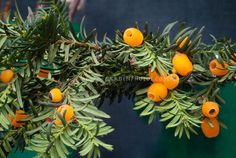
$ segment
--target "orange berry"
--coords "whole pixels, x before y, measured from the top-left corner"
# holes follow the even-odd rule
[[[224,66],[219,62],[218,61],[217,59],[214,59],[210,62],[209,67],[210,71],[213,75],[218,76],[222,76],[226,75],[229,71],[228,69],[227,71],[228,66],[229,66],[225,61],[223,62]]]
[[[192,72],[193,68],[192,62],[191,62],[186,54],[177,52],[174,56],[172,60],[173,66],[177,73],[183,76],[187,76],[188,74]]]
[[[12,126],[16,127],[14,128],[18,128],[22,127],[22,125],[26,124],[24,123],[20,123],[17,121],[21,121],[21,120],[26,118],[29,116],[22,110],[16,110],[15,117],[15,118],[9,114],[9,119],[11,120]]]
[[[179,85],[179,80],[180,80],[178,75],[176,74],[171,74],[165,78],[164,83],[164,84],[169,90],[173,90],[175,88]]]
[[[52,89],[49,93],[49,98],[50,98],[52,102],[57,103],[62,101],[63,97],[63,95],[60,89],[59,88],[56,88]]]
[[[64,115],[65,122],[66,120],[67,122],[72,120],[74,116],[74,110],[72,106],[66,104],[61,106],[56,110],[63,116]],[[60,125],[63,123],[61,121],[58,117],[55,121],[55,124]],[[65,116],[64,114],[65,111]]]
[[[161,73],[159,70],[159,75],[156,71],[156,70],[151,71],[151,68],[149,68],[149,76],[152,82],[155,83],[163,83],[166,76],[167,76],[166,72],[162,71]],[[161,75],[162,72],[163,75]]]
[[[124,42],[132,47],[136,47],[141,45],[142,44],[144,39],[143,35],[141,31],[135,28],[129,28],[127,29],[126,29],[123,35],[123,38]]]
[[[8,69],[9,70],[6,70],[2,71],[0,77],[2,82],[6,84],[11,82],[14,77],[14,72],[13,71]]]
[[[220,126],[219,121],[215,118],[205,118],[202,122],[201,127],[203,134],[208,138],[213,138],[218,136],[220,132]]]
[[[212,118],[217,117],[217,116],[219,113],[219,107],[217,103],[215,102],[207,101],[209,102],[205,102],[202,106],[202,114],[206,117]]]
[[[45,69],[42,69],[41,67],[39,74],[38,72],[38,76],[44,78],[48,78],[49,70]]]
[[[178,47],[180,48],[184,47],[184,46],[188,39],[188,37],[185,37],[179,45]],[[176,42],[177,45],[178,43],[181,38],[182,37],[179,37]],[[192,44],[191,43],[191,41],[189,41],[188,45]]]
[[[148,92],[147,94],[149,99],[155,102],[159,102],[166,98],[168,94],[168,89],[161,83],[154,83],[149,87]]]

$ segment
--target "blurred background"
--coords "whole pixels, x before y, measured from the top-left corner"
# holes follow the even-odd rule
[[[117,29],[123,30],[128,27],[134,26],[136,20],[142,27],[147,20],[151,31],[155,31],[158,26],[161,28],[174,21],[186,22],[188,26],[195,27],[205,26],[204,38],[204,42],[209,43],[212,41],[208,34],[212,34],[218,38],[226,37],[231,38],[234,43],[236,40],[236,8],[236,0],[144,0],[86,0],[85,5],[81,6],[76,14],[73,13],[73,21],[75,25],[80,22],[82,17],[86,17],[85,23],[88,31],[97,28],[98,35],[100,39],[106,32],[111,39]],[[224,88],[222,92],[227,102],[225,106],[228,108],[222,111],[222,120],[225,120],[227,126],[230,127],[229,130],[222,130],[221,134],[218,138],[210,140],[205,139],[202,135],[194,137],[190,140],[179,140],[173,137],[173,131],[166,131],[161,124],[157,121],[149,127],[144,119],[140,119],[137,113],[132,110],[132,102],[125,98],[120,104],[116,103],[109,105],[108,101],[103,104],[102,109],[112,116],[107,122],[115,128],[115,131],[103,139],[114,145],[115,150],[112,152],[103,151],[102,156],[104,158],[172,158],[177,157],[182,158],[186,157],[199,158],[224,158],[222,157],[232,158],[236,157],[236,138],[234,134],[236,131],[235,123],[233,121],[235,118],[233,111],[236,111],[232,98],[236,89],[229,85]],[[37,0],[17,0],[20,10],[25,18],[27,15],[27,7],[30,6],[34,9],[37,5]],[[0,0],[2,10],[6,0]],[[14,11],[14,4],[12,0],[11,7]],[[73,3],[70,7],[78,8]]]

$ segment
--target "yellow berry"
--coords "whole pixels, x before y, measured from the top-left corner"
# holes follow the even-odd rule
[[[72,106],[66,104],[61,106],[56,110],[63,116],[64,114],[64,118],[66,122],[68,122],[72,120],[74,116],[74,110]],[[63,123],[61,121],[58,117],[55,121],[55,124],[60,125]],[[65,111],[65,115],[64,113]]]
[[[155,102],[159,102],[166,98],[166,97],[168,94],[168,89],[161,83],[154,83],[149,87],[148,92],[147,94],[149,99]]]
[[[135,28],[129,28],[127,29],[126,29],[123,35],[123,38],[124,42],[132,47],[136,47],[141,45],[142,44],[144,39],[143,35],[141,31]]]
[[[2,71],[0,77],[2,82],[6,84],[11,82],[14,77],[14,72],[13,71],[8,69],[9,70],[6,70]]]
[[[63,95],[60,89],[59,88],[56,88],[52,89],[49,93],[49,98],[50,98],[52,102],[57,103],[62,101],[63,97]]]

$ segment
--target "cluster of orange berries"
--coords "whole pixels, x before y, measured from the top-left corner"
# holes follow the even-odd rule
[[[15,117],[14,117],[10,115],[9,116],[10,121],[11,119],[11,123],[13,127],[18,128],[25,124],[22,120],[26,119],[29,115],[28,115],[22,110],[16,110]],[[74,110],[72,106],[65,104],[57,108],[57,112],[58,112],[63,116],[64,116],[65,121],[68,122],[72,120],[74,116]],[[59,88],[54,88],[49,92],[49,96],[50,100],[54,103],[58,103],[62,101],[63,99],[63,94]],[[62,125],[62,123],[60,119],[56,116],[55,124],[60,125]]]
[[[202,113],[205,118],[203,120],[201,126],[202,131],[204,135],[208,138],[213,138],[218,136],[220,132],[220,124],[217,118],[216,117],[218,116],[219,112],[219,107],[217,103],[215,102],[207,101],[209,102],[205,102],[202,106]]]
[[[6,84],[10,83],[13,79],[15,75],[13,70],[9,69],[5,69],[7,70],[3,70],[0,75],[0,79],[2,82],[2,83]],[[42,77],[47,78],[49,73],[49,70],[44,69],[40,69],[40,72],[38,74],[39,77]]]
[[[25,124],[22,120],[27,118],[30,115],[28,115],[22,110],[16,110],[15,115],[15,117],[9,114],[9,119],[11,120],[12,126],[18,128]],[[66,104],[63,105],[56,109],[62,116],[64,115],[67,122],[71,120],[74,116],[74,112],[73,107]],[[6,84],[10,83],[13,80],[14,76],[14,71],[13,71],[9,69],[2,71],[0,75],[0,78],[3,83]],[[61,102],[63,99],[63,95],[59,88],[55,88],[50,91],[49,96],[52,102],[57,103]],[[38,76],[43,77],[47,77],[48,75],[48,70],[41,69],[39,74],[38,75]],[[56,118],[55,123],[56,124],[61,125],[62,123],[59,118]]]
[[[155,102],[159,102],[166,98],[168,94],[168,90],[172,90],[176,88],[179,84],[179,77],[178,75],[173,73],[174,74],[167,75],[164,71],[160,72],[159,70],[159,74],[164,74],[162,75],[158,75],[158,74],[155,70],[153,71],[152,72],[150,68],[149,70],[149,74],[150,78],[153,83],[149,88],[148,91],[148,95],[149,99],[150,99]]]
[[[168,90],[172,90],[176,88],[179,84],[180,80],[178,74],[182,76],[186,76],[190,74],[194,68],[192,63],[186,54],[177,52],[172,59],[173,68],[172,73],[173,74],[167,75],[165,71],[159,69],[152,71],[149,68],[149,74],[150,78],[153,83],[148,90],[148,96],[151,100],[155,102],[159,102],[166,98],[168,94]],[[213,102],[206,102],[202,107],[202,112],[205,117],[201,125],[202,130],[205,136],[209,138],[216,137],[219,133],[220,128],[218,120],[216,118],[219,112],[219,108],[217,103]],[[124,42],[133,47],[139,46],[143,43],[144,39],[143,35],[141,31],[135,28],[129,28],[124,32],[123,36]],[[229,72],[228,67],[228,65],[224,60],[223,65],[214,59],[209,63],[209,68],[211,73],[216,76],[224,76]],[[18,128],[25,124],[21,120],[25,119],[29,116],[22,110],[16,110],[15,118],[10,115],[9,116],[13,126]],[[56,109],[60,114],[64,116],[65,120],[68,121],[72,120],[74,116],[74,110],[72,106],[65,104]],[[55,88],[50,91],[49,96],[53,103],[60,103],[63,99],[63,95],[60,89]],[[1,81],[6,84],[10,83],[14,77],[14,71],[8,69],[1,72],[0,77]],[[49,70],[40,69],[38,76],[43,77],[48,77]],[[183,47],[188,39],[188,36],[179,44],[179,48]],[[62,123],[60,119],[56,116],[55,124],[61,125]],[[179,39],[175,42],[178,43]],[[191,41],[188,43],[191,44]]]
[[[178,52],[177,52],[173,58],[172,60],[173,68],[173,73],[167,76],[166,72],[157,68],[158,72],[154,71],[151,71],[151,69],[149,69],[149,74],[150,78],[153,83],[149,88],[148,91],[148,97],[155,102],[158,102],[164,99],[165,99],[168,94],[168,90],[172,90],[176,88],[179,84],[180,80],[178,75],[174,73],[176,72],[177,73],[182,76],[187,76],[191,71],[192,73],[193,67],[192,62],[190,61],[186,54]],[[126,29],[123,35],[124,42],[131,46],[132,47],[140,46],[143,42],[144,38],[142,32],[139,30],[135,28],[128,28],[130,29]],[[186,42],[187,38],[181,42],[180,47],[181,47],[185,44],[182,42]]]
[[[179,74],[182,76],[187,76],[193,69],[193,65],[186,54],[178,52],[176,52],[176,53],[172,60],[173,66],[175,70]],[[126,29],[123,35],[123,38],[124,42],[132,47],[136,47],[141,45],[143,43],[144,39],[144,37],[141,31],[135,28],[129,28],[127,29]],[[222,76],[226,75],[229,71],[227,69],[229,65],[228,65],[224,60],[222,65],[217,59],[213,59],[209,64],[209,69],[212,74],[216,76]],[[179,43],[179,42],[180,38],[175,42],[180,44],[179,45],[178,48],[183,48],[188,39],[188,37],[185,37],[182,42]],[[189,45],[193,42],[189,41],[188,45]]]
[[[164,99],[168,94],[168,89],[172,90],[178,86],[179,82],[179,78],[178,74],[182,76],[186,76],[190,74],[193,70],[193,65],[191,61],[185,53],[178,52],[177,51],[172,59],[173,68],[172,71],[174,73],[167,76],[165,72],[161,70],[162,72],[157,68],[159,74],[163,74],[162,75],[158,75],[156,71],[150,71],[149,69],[149,76],[153,83],[149,88],[148,91],[148,97],[152,100],[156,102],[158,102]],[[132,47],[136,47],[141,45],[142,44],[144,39],[143,35],[141,31],[135,28],[130,28],[126,29],[123,35],[124,42]],[[209,65],[209,69],[212,74],[216,76],[222,76],[226,75],[229,71],[228,69],[227,71],[228,65],[225,61],[222,66],[221,62],[220,64],[217,59],[213,59],[210,63]],[[186,43],[189,37],[185,37],[182,42],[179,43],[180,38],[175,42],[179,44],[178,48],[182,48]],[[188,44],[189,45],[191,44],[191,40]]]
[[[172,74],[171,74],[167,76],[166,73],[162,73],[163,74],[165,75],[159,76],[155,71],[151,72],[149,70],[149,76],[153,83],[148,90],[148,97],[152,100],[156,102],[158,102],[162,100],[167,96],[168,92],[168,90],[166,89],[172,90],[176,88],[179,84],[180,80],[178,75],[185,76],[189,75],[192,72],[193,68],[192,62],[190,60],[186,54],[178,52],[176,52],[176,53],[172,59],[173,68],[172,70]],[[159,98],[160,99],[153,99],[153,96],[155,96]],[[156,83],[159,83],[157,87]],[[164,86],[167,88],[163,88],[163,87]],[[161,73],[160,71],[159,73],[161,74]],[[162,84],[164,85],[160,85],[161,84]],[[162,87],[162,88],[158,88],[161,87]],[[156,93],[158,92],[159,94]]]
[[[63,104],[65,105],[61,105],[58,109],[57,107],[57,112],[58,112],[63,116],[64,114],[64,120],[68,122],[72,120],[74,116],[74,111],[73,107],[67,104]],[[52,89],[49,93],[49,98],[50,98],[52,102],[57,103],[61,102],[63,99],[63,94],[59,88],[56,88]],[[57,117],[55,121],[55,124],[61,125],[62,124],[61,120]]]
[[[222,65],[217,59],[214,59],[210,61],[209,65],[209,69],[212,75],[219,76],[223,76],[229,73],[229,70],[227,69],[229,66],[224,60]],[[193,69],[192,63],[191,62],[185,54],[181,53],[177,56],[177,54],[175,55],[178,59],[178,56],[182,56],[182,59],[176,60],[175,64],[174,65],[174,61],[175,56],[172,61],[174,66],[179,67],[180,71],[182,71],[183,65],[186,65],[186,71],[181,72],[180,75],[185,76],[190,73]],[[183,41],[179,44],[179,48],[182,48],[184,46],[188,39],[188,37],[185,37]],[[176,41],[177,44],[180,39],[180,38]],[[191,42],[191,40],[189,43],[190,46]],[[233,61],[230,62],[233,63]]]
[[[158,68],[152,72],[149,68],[149,74],[150,78],[153,83],[148,90],[148,98],[155,102],[159,102],[166,98],[168,94],[168,90],[172,90],[176,88],[179,84],[180,80],[178,74],[182,76],[186,76],[190,74],[193,70],[193,64],[185,53],[176,52],[172,60],[173,67],[172,74],[168,75],[163,71]],[[220,131],[220,125],[218,119],[216,118],[219,112],[219,107],[217,103],[213,102],[205,102],[202,107],[202,113],[204,116],[201,126],[203,132],[206,137],[211,138],[218,136]],[[129,28],[124,32],[123,36],[124,42],[132,47],[140,46],[143,42],[144,39],[141,31],[135,28]],[[223,76],[229,73],[228,66],[229,66],[224,60],[222,65],[217,59],[212,59],[209,64],[209,69],[212,75],[217,76]],[[182,42],[179,43],[180,38],[175,42],[179,44],[178,47],[181,48],[184,46],[188,39],[188,37],[185,37]],[[190,45],[191,41],[187,44]]]
[[[149,87],[148,92],[148,97],[155,102],[158,102],[164,99],[168,94],[168,90],[172,90],[176,88],[179,84],[180,80],[178,75],[185,76],[189,75],[192,71],[193,69],[193,65],[192,63],[186,54],[178,52],[176,52],[176,53],[172,59],[173,68],[172,70],[172,74],[168,75],[164,72],[160,72],[159,70],[159,74],[165,74],[161,76],[160,76],[155,72],[157,71],[150,72],[150,70],[149,69],[149,74],[151,81],[152,79],[153,84]],[[181,42],[180,46],[184,45]]]

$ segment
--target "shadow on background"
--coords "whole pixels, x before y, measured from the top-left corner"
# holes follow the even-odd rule
[[[101,108],[113,117],[106,121],[116,129],[113,133],[103,139],[114,145],[115,149],[112,153],[105,151],[101,154],[103,158],[174,158],[200,158],[232,158],[236,157],[236,138],[234,134],[236,133],[236,128],[234,120],[236,116],[234,112],[236,110],[235,101],[232,100],[236,87],[232,88],[231,85],[227,85],[222,92],[227,101],[227,105],[222,105],[221,117],[224,122],[229,128],[229,130],[222,130],[221,136],[216,139],[208,140],[201,135],[197,137],[192,137],[191,141],[185,140],[179,140],[173,137],[173,132],[164,130],[164,126],[157,121],[151,125],[149,127],[144,120],[139,118],[137,113],[132,110],[132,102],[126,99],[119,104],[115,103],[110,106],[106,102]],[[142,26],[146,20],[149,22],[150,30],[155,31],[158,25],[162,28],[169,23],[177,20],[187,22],[187,26],[197,27],[206,26],[204,37],[205,42],[210,42],[209,34],[213,34],[217,37],[231,37],[235,43],[236,37],[236,8],[236,1],[232,0],[177,0],[95,0],[97,1],[87,0],[86,7],[79,13],[73,21],[80,22],[82,16],[86,16],[86,21],[87,31],[96,28],[100,38],[102,37],[104,33],[108,33],[108,37],[113,37],[115,30],[119,29],[123,30],[128,27],[133,26],[135,21],[138,21]],[[35,1],[29,0],[17,0],[22,11],[25,17],[27,5],[35,6]]]

